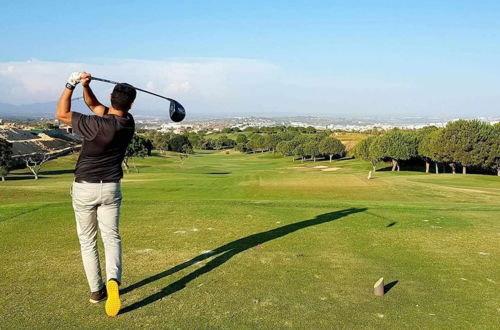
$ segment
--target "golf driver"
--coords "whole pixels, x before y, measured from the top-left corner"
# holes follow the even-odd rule
[[[183,120],[185,117],[185,110],[183,106],[178,102],[176,100],[142,89],[138,88],[134,86],[135,89],[139,91],[159,97],[167,100],[170,101],[170,105],[169,112],[171,120],[175,122],[179,122]],[[100,81],[113,84],[120,84],[117,82],[105,79],[95,77],[91,77],[91,81],[92,80]]]

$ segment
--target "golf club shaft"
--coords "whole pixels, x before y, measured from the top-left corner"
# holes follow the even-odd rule
[[[171,101],[175,101],[175,100],[146,90],[138,88],[134,86],[135,89],[143,92],[149,94],[165,99]],[[120,84],[117,82],[101,78],[95,77],[91,77],[91,80],[95,80],[103,82],[105,82],[113,84]]]

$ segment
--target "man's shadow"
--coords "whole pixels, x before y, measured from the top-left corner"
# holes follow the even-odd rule
[[[121,294],[125,294],[133,290],[165,277],[171,275],[203,260],[216,256],[216,257],[201,267],[165,287],[158,292],[149,296],[122,309],[119,314],[126,313],[154,302],[174,293],[182,289],[190,282],[202,275],[220,266],[237,254],[256,246],[284,236],[304,228],[313,226],[337,220],[351,214],[362,212],[368,210],[365,208],[350,208],[342,210],[319,215],[314,218],[279,227],[268,231],[258,233],[242,238],[236,240],[221,246],[211,251],[199,255],[190,260],[157,274],[151,276],[129,286],[121,290]]]

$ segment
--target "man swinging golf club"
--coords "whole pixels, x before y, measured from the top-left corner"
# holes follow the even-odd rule
[[[70,76],[57,105],[56,119],[72,126],[75,133],[83,137],[83,145],[76,165],[74,182],[72,188],[72,199],[83,263],[91,293],[89,302],[96,303],[106,300],[105,309],[108,316],[117,316],[121,307],[119,288],[122,272],[122,258],[121,239],[119,233],[119,214],[122,196],[119,183],[123,173],[121,165],[128,145],[133,137],[135,126],[133,117],[129,113],[136,96],[136,91],[133,86],[123,83],[117,84],[111,94],[111,107],[106,107],[99,102],[90,88],[91,75],[84,72],[74,72]],[[75,86],[82,82],[85,103],[96,114],[90,116],[71,111],[71,99]],[[97,233],[99,227],[105,251],[105,257],[107,284],[103,283],[97,248]]]

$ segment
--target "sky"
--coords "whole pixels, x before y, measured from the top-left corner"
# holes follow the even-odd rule
[[[70,73],[74,71],[86,71],[97,77],[126,82],[176,99],[184,105],[189,116],[272,116],[295,115],[345,117],[410,116],[435,116],[458,117],[500,116],[500,1],[485,0],[399,1],[366,0],[350,1],[237,1],[0,1],[0,103],[24,104],[57,100]],[[135,110],[146,114],[157,114],[168,110],[165,101],[143,94],[135,102]],[[103,103],[108,101],[113,86],[93,81],[92,86]],[[74,93],[81,96],[81,87]]]

